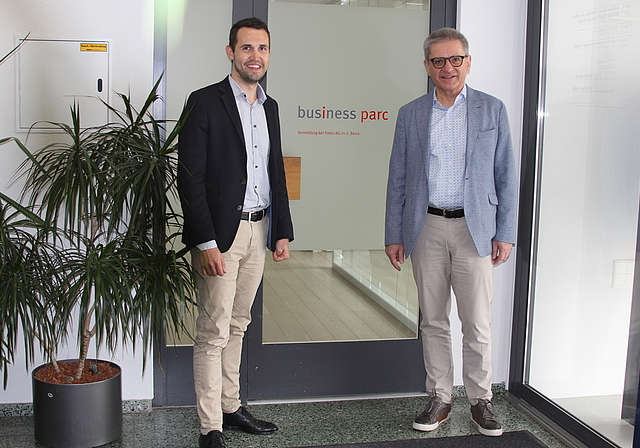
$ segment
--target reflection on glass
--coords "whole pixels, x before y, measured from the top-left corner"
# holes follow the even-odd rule
[[[607,1],[593,1],[588,9],[581,0],[557,0],[549,2],[547,38],[544,133],[541,140],[541,176],[538,208],[535,274],[528,374],[529,385],[620,446],[632,447],[633,427],[622,419],[624,383],[627,365],[633,363],[637,375],[637,348],[628,351],[638,224],[638,193],[640,186],[640,157],[637,150],[639,105],[630,98],[639,96],[638,86],[626,89],[625,82],[640,76],[640,63],[635,60],[626,64],[626,54],[640,42],[640,28],[628,26],[640,2],[632,1],[612,12]],[[594,209],[593,204],[606,204],[614,213],[601,214]]]
[[[292,251],[290,259],[279,264],[267,259],[264,278],[263,343],[319,342],[417,338],[418,310],[417,293],[409,262],[405,263],[403,270],[399,273],[392,268],[383,250],[349,251]]]
[[[418,322],[418,303],[416,286],[411,273],[411,264],[407,262],[400,273],[390,268],[390,263],[383,250],[358,251],[354,250],[335,250],[333,254],[333,268],[359,288],[371,299],[380,305],[408,328],[415,333]]]

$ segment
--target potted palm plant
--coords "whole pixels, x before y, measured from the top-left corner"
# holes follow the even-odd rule
[[[180,122],[166,135],[165,121],[155,119],[150,111],[158,99],[159,79],[141,108],[135,109],[128,95],[117,94],[122,105],[119,109],[105,103],[115,120],[100,127],[82,129],[79,107],[71,107],[71,123],[49,123],[60,131],[55,142],[33,151],[16,138],[2,139],[0,143],[14,141],[27,157],[18,170],[16,176],[24,182],[21,197],[16,201],[0,192],[0,234],[3,244],[0,272],[0,337],[0,367],[4,367],[12,361],[21,328],[24,332],[24,350],[31,358],[38,347],[46,354],[50,362],[33,370],[34,415],[36,440],[46,445],[65,447],[95,446],[110,442],[120,436],[122,425],[119,367],[110,362],[87,359],[90,346],[112,352],[120,345],[130,345],[146,354],[164,325],[180,329],[187,301],[195,289],[195,282],[183,249],[179,251],[180,219],[174,208],[177,138]],[[76,335],[80,349],[77,360],[57,360],[57,350],[72,334]],[[89,392],[88,382],[106,391]],[[104,379],[110,371],[115,376]]]

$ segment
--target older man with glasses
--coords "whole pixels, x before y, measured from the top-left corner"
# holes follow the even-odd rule
[[[458,315],[462,323],[463,343],[463,381],[471,407],[471,416],[482,435],[499,436],[504,431],[492,408],[491,331],[491,304],[493,293],[493,267],[509,258],[516,234],[517,182],[508,119],[504,104],[496,98],[467,86],[465,81],[471,65],[467,39],[455,29],[443,28],[432,33],[424,42],[425,68],[436,89],[400,108],[398,116],[390,163],[387,195],[385,240],[386,252],[393,266],[399,271],[405,258],[411,256],[421,311],[421,331],[426,375],[426,390],[432,394],[425,409],[413,422],[413,429],[431,432],[447,419],[451,410],[453,383],[453,366],[450,329],[451,289],[456,297]]]

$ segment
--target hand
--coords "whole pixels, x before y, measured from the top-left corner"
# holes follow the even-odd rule
[[[404,252],[404,244],[391,244],[386,246],[385,247],[385,252],[394,268],[399,271],[401,271],[401,267],[400,264],[403,264],[405,259]]]
[[[289,239],[281,239],[276,242],[275,250],[273,252],[273,260],[276,262],[287,260],[289,257]]]
[[[224,258],[222,254],[218,248],[214,248],[212,249],[208,249],[200,252],[201,262],[201,266],[202,274],[208,276],[222,276],[227,272],[225,263]]]
[[[513,245],[514,244],[497,241],[492,241],[492,265],[496,266],[506,261],[510,255]]]

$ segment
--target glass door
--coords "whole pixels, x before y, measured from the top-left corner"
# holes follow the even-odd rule
[[[513,380],[510,389],[559,422],[590,447],[605,446],[632,447],[636,414],[640,344],[638,340],[639,279],[637,275],[638,209],[640,186],[640,133],[637,120],[640,115],[640,60],[634,56],[640,43],[640,1],[582,0],[530,1],[529,58],[529,122],[525,124],[525,153],[523,159],[520,240],[517,283],[519,291],[512,375]]]
[[[225,52],[232,20],[234,0],[187,0],[181,1],[155,0],[155,54],[154,65],[155,77],[163,76],[164,114],[168,120],[178,120],[189,95],[192,91],[224,79],[230,72],[230,65]],[[156,341],[158,354],[154,366],[154,405],[195,405],[195,395],[193,380],[193,343],[195,332],[195,319],[197,315],[196,297],[186,315],[185,326],[192,329],[184,334],[166,334],[163,341]],[[180,204],[175,204],[177,211]]]
[[[264,280],[253,307],[253,320],[246,335],[241,368],[243,400],[275,400],[336,395],[418,392],[424,390],[424,372],[417,333],[418,317],[416,294],[409,262],[398,275],[386,259],[383,249],[385,187],[397,108],[427,91],[427,79],[422,63],[422,43],[430,27],[455,26],[455,1],[393,1],[299,3],[258,0],[190,0],[183,2],[157,1],[156,27],[161,43],[156,59],[157,75],[166,70],[166,115],[170,120],[178,117],[189,92],[224,78],[231,70],[224,51],[232,21],[254,15],[268,20],[273,47],[266,91],[279,102],[285,160],[296,236],[290,261],[275,264],[267,254]],[[187,405],[195,403],[192,374],[192,334],[168,334],[158,347],[163,361],[155,366],[155,405]]]
[[[427,77],[422,65],[422,43],[429,30],[429,3],[387,0],[298,3],[278,0],[269,3],[269,26],[272,33],[272,55],[266,90],[279,102],[284,157],[294,161],[295,172],[288,177],[295,231],[291,260],[280,263],[267,262],[261,302],[253,306],[258,315],[248,333],[247,371],[248,400],[423,391],[425,383],[417,333],[418,313],[417,295],[409,262],[398,275],[384,253],[383,241],[385,196],[389,158],[398,107],[427,92]]]

